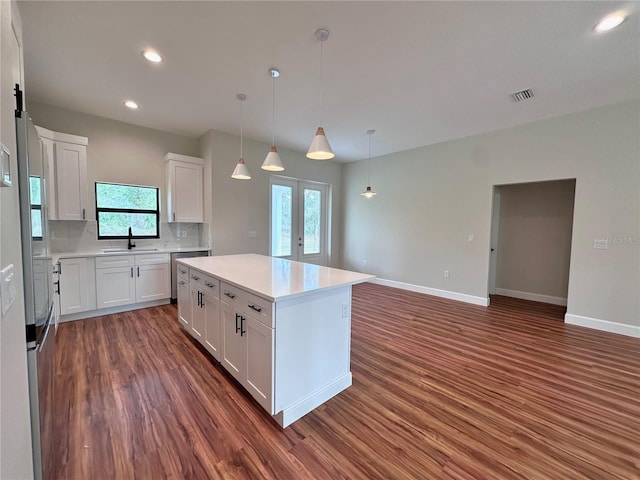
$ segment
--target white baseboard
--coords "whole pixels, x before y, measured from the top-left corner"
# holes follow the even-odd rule
[[[280,412],[273,417],[283,429],[295,421],[302,417],[333,397],[339,393],[352,385],[352,376],[351,372],[347,372],[326,385],[290,405],[286,407]]]
[[[443,290],[417,285],[385,279],[377,278],[370,281],[373,283],[385,286],[402,289],[419,293],[455,300],[487,307],[489,304],[488,298],[469,295],[461,293]]]
[[[551,304],[563,306],[567,306],[567,298],[546,295],[508,289],[496,288],[496,294],[515,298]]]
[[[90,318],[117,313],[119,313],[156,306],[165,305],[170,303],[170,298],[160,300],[154,300],[146,302],[134,304],[131,304],[88,311],[65,315],[61,315],[59,321],[60,323],[85,319]]]
[[[640,338],[640,326],[637,326],[588,317],[567,313],[565,316],[565,323],[599,330],[628,336]]]

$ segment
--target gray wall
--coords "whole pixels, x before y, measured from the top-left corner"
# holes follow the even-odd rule
[[[575,184],[574,179],[564,181],[540,182],[503,186],[499,187],[500,201],[499,229],[497,255],[496,286],[498,294],[510,295],[562,304],[562,299],[566,303],[569,275]]]
[[[13,87],[16,82],[22,84],[22,64],[20,19],[14,3],[1,1],[0,9],[0,140],[11,153],[12,187],[0,187],[0,269],[10,265],[14,266],[14,284],[16,291],[15,303],[0,319],[0,479],[27,479],[33,477],[26,353],[22,268],[17,177],[17,159],[15,129]],[[16,36],[12,29],[12,14],[16,31]]]
[[[169,152],[195,156],[199,155],[198,139],[181,136],[117,121],[34,102],[28,102],[28,109],[35,124],[54,131],[88,137],[89,141],[87,149],[87,169],[89,202],[87,218],[95,218],[95,200],[94,181],[101,181],[160,187],[161,198],[165,199],[165,174],[164,155]]]
[[[568,319],[582,317],[638,326],[640,321],[640,101],[630,101],[521,126],[375,158],[372,162],[372,185],[379,195],[367,201],[359,195],[366,183],[366,162],[355,162],[344,167],[344,267],[376,274],[383,278],[480,297],[487,297],[492,194],[493,185],[576,178],[575,206],[568,292]],[[609,250],[593,249],[594,239],[611,238]],[[451,270],[450,278],[443,278],[443,270]],[[469,233],[475,235],[473,243],[468,241]]]
[[[249,181],[234,180],[230,176],[239,157],[240,137],[211,130],[201,137],[201,156],[210,162],[212,183],[211,223],[213,254],[255,253],[269,255],[269,222],[270,174],[260,168],[269,148],[268,144],[245,139],[243,148],[245,161],[253,177]],[[280,173],[285,176],[326,183],[332,185],[331,210],[330,214],[331,230],[331,253],[327,262],[332,266],[340,266],[341,254],[341,166],[334,162],[326,162],[307,159],[303,153],[279,148],[279,152],[286,171]],[[256,238],[249,238],[249,231],[256,231]]]

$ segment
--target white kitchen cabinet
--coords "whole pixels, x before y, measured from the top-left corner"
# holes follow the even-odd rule
[[[170,298],[170,273],[169,256],[165,254],[142,255],[122,255],[98,257],[96,261],[96,274],[97,304],[98,308],[107,308]]]
[[[96,295],[95,262],[93,257],[62,258],[60,261],[59,271],[60,309],[61,315],[73,314],[97,309],[96,308]]]
[[[87,152],[88,138],[80,136],[51,131],[40,127],[36,127],[43,144],[43,154],[47,163],[49,174],[48,198],[49,212],[49,220],[86,220],[88,206],[87,183]]]
[[[219,297],[219,284],[218,280],[196,271],[189,273],[190,290],[191,323],[186,326],[191,335],[195,338],[219,361],[221,357],[221,335]]]
[[[167,222],[203,223],[204,219],[204,159],[177,154],[169,153],[165,156],[167,189],[166,197],[167,201]]]
[[[177,284],[178,319],[184,327],[185,329],[189,329],[192,321],[192,309],[190,293],[189,274],[189,268],[178,265],[177,270],[178,279]]]
[[[170,289],[170,264],[168,263],[145,265],[140,265],[136,266],[136,303],[139,303],[169,298],[171,294]]]
[[[258,402],[265,409],[272,415],[275,413],[273,409],[273,344],[274,340],[273,329],[253,316],[259,316],[264,311],[271,312],[271,305],[261,298],[263,307],[256,306],[255,297],[247,292],[225,283],[221,283],[221,290],[223,294],[221,298],[222,324],[223,331],[222,338],[222,364],[244,387]],[[267,318],[270,325],[271,318]]]

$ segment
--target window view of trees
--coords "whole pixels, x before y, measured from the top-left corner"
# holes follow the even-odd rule
[[[272,191],[272,207],[273,211],[272,232],[272,238],[273,250],[272,255],[277,256],[289,256],[292,252],[291,248],[292,236],[291,227],[292,229],[292,188],[287,186],[279,185],[274,185]]]
[[[42,239],[42,210],[41,191],[42,187],[41,178],[37,176],[30,176],[30,191],[31,213],[32,235],[33,239],[39,240]]]
[[[304,189],[304,254],[315,254],[320,252],[321,242],[321,194],[320,190]]]
[[[155,187],[134,186],[96,182],[96,208],[99,239],[116,238],[127,238],[130,227],[134,238],[159,238],[159,190]]]

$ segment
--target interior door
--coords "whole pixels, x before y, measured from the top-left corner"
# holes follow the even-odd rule
[[[273,177],[271,184],[271,256],[321,265],[326,265],[327,261],[328,217],[328,185],[278,177]]]

